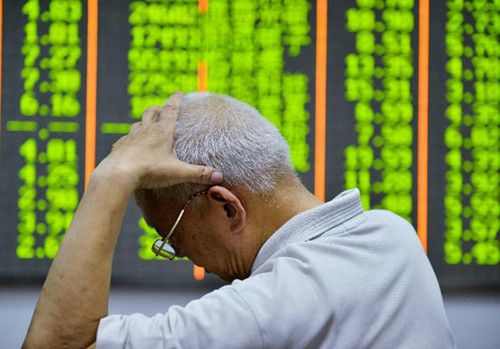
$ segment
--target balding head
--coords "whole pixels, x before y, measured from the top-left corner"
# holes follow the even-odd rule
[[[278,130],[273,124],[261,116],[255,108],[228,96],[208,93],[191,93],[186,95],[181,103],[176,131],[175,148],[178,158],[187,163],[204,165],[221,170],[224,175],[224,185],[251,193],[267,196],[273,192],[282,178],[294,175],[287,143]],[[164,190],[156,191],[161,195],[171,191],[182,200],[189,194],[199,190],[200,186],[186,184]]]

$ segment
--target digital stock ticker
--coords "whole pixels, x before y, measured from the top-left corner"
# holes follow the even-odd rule
[[[263,116],[275,125],[289,144],[293,166],[305,185],[325,202],[346,189],[359,188],[364,209],[388,209],[413,224],[442,286],[500,286],[500,0],[455,0],[441,1],[395,0],[319,1],[295,0],[158,0],[124,1],[37,0],[17,1],[2,0],[0,8],[1,73],[0,202],[0,279],[43,279],[70,224],[92,170],[108,154],[113,143],[128,132],[149,105],[161,105],[174,91],[204,91],[230,95],[257,108]],[[145,223],[132,200],[128,207],[117,249],[113,271],[114,281],[194,284],[217,281],[184,258],[168,264],[155,258],[150,247],[159,235]]]

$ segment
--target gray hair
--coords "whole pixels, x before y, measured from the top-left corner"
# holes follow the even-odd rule
[[[254,108],[229,96],[210,93],[188,93],[180,104],[174,147],[179,160],[192,164],[208,166],[223,171],[224,181],[223,185],[240,188],[253,194],[260,194],[265,197],[270,195],[277,187],[278,181],[288,175],[294,174],[288,144],[275,126],[267,120]],[[184,184],[168,188],[164,188],[155,191],[161,195],[171,193],[183,200],[189,195],[196,191],[203,190],[204,186],[189,184]]]

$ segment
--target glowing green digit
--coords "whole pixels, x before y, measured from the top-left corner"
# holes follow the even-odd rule
[[[18,236],[18,245],[16,249],[16,254],[18,258],[25,259],[30,259],[34,258],[35,254],[33,247],[35,243],[35,238],[31,235],[25,235],[27,236],[20,235],[22,236]]]
[[[18,232],[22,235],[29,235],[34,233],[36,225],[36,215],[34,212],[30,211],[20,211],[18,216],[19,216],[20,223],[17,226]]]
[[[24,142],[19,149],[19,154],[22,155],[27,163],[32,163],[36,160],[37,154],[37,145],[35,140],[36,139],[30,138]]]
[[[446,241],[444,247],[445,258],[445,262],[449,264],[458,264],[461,262],[463,253],[462,255],[461,243],[456,241]]]
[[[49,236],[45,238],[44,243],[44,253],[47,258],[53,259],[56,255],[60,244],[60,240],[57,237],[53,236]]]
[[[34,164],[25,164],[27,165],[23,166],[19,172],[19,178],[23,180],[27,185],[31,186],[35,184],[36,182],[36,168]]]
[[[462,221],[460,218],[454,217],[451,217],[447,218],[446,223],[447,228],[445,234],[446,240],[454,242],[458,242],[461,239],[463,231]]]
[[[369,54],[373,53],[375,49],[375,39],[374,35],[370,32],[361,32],[357,34],[356,39],[356,48],[360,53]]]
[[[62,162],[64,159],[64,151],[65,153],[64,141],[60,139],[52,139],[48,142],[47,147],[47,156],[49,161],[52,162]]]

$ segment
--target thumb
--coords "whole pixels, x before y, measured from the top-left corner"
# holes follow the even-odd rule
[[[222,183],[223,179],[223,175],[221,171],[205,166],[197,165],[193,165],[182,162],[180,163],[183,164],[179,166],[179,174],[183,180],[185,182],[210,185]]]

